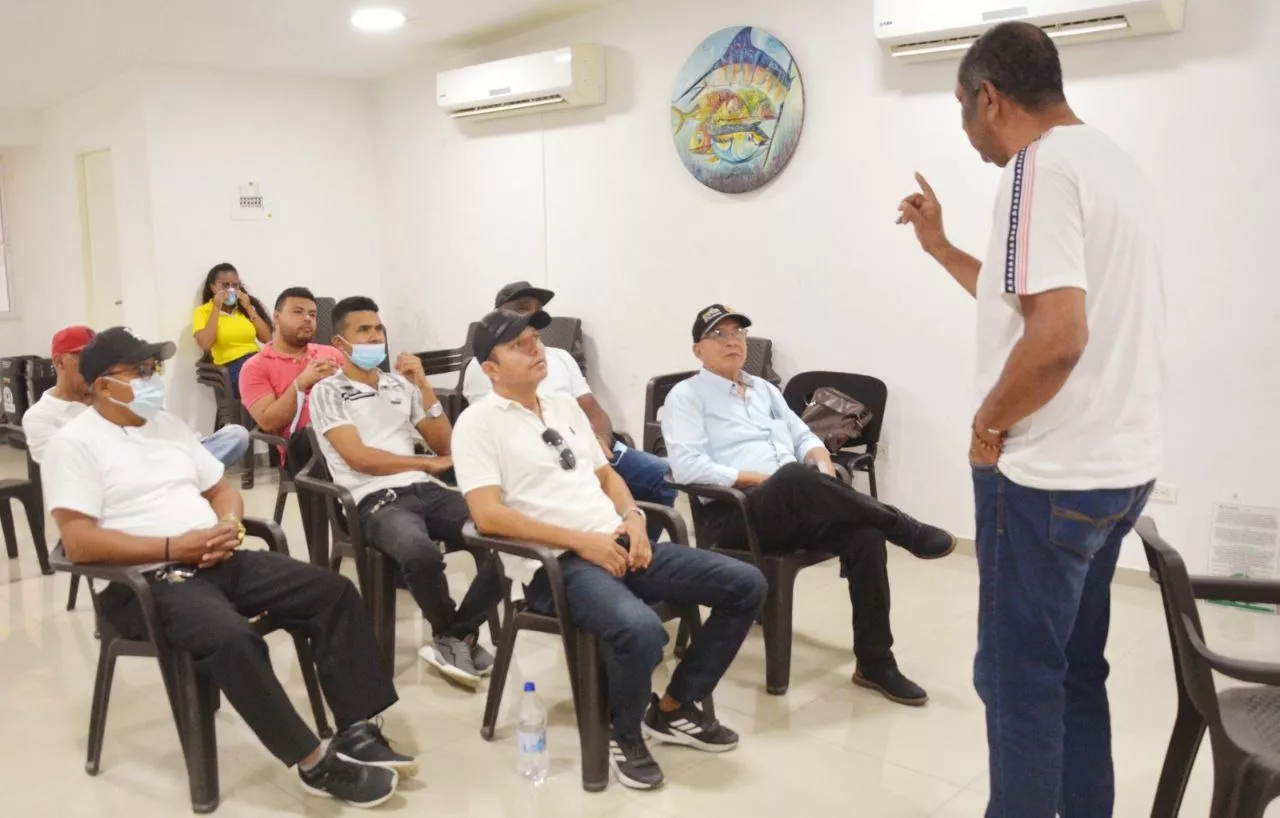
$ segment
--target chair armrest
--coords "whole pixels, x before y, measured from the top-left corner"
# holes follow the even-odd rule
[[[162,563],[133,566],[116,565],[101,563],[74,563],[67,557],[63,543],[59,541],[50,555],[49,562],[54,570],[94,579],[117,583],[128,587],[137,598],[148,636],[158,649],[163,650],[165,645],[158,614],[148,580],[143,572],[159,567]]]
[[[247,535],[264,541],[270,551],[286,555],[290,555],[287,542],[287,538],[281,526],[272,520],[246,517],[242,521]]]
[[[686,545],[690,544],[686,523],[680,514],[673,509],[664,505],[643,501],[636,501],[636,505],[643,510],[649,519],[658,519],[671,542]]]
[[[849,470],[840,464],[832,462],[834,472],[835,470],[836,477],[846,484],[851,486],[852,482],[852,476]]]
[[[256,429],[250,432],[250,436],[251,440],[260,441],[267,444],[283,448],[288,446],[288,441],[283,437],[279,435],[270,433],[260,429]]]
[[[1242,682],[1275,686],[1280,685],[1280,664],[1230,658],[1217,653],[1209,648],[1197,634],[1194,624],[1189,616],[1183,614],[1181,619],[1192,648],[1212,669],[1224,675]]]
[[[875,455],[871,453],[855,453],[844,461],[844,466],[851,471],[866,471],[875,461]]]
[[[1192,577],[1191,582],[1195,599],[1214,600],[1259,604],[1280,604],[1280,581],[1236,578]]]
[[[634,449],[636,448],[634,440],[629,434],[615,430],[614,433],[614,437],[624,443],[629,448]]]
[[[0,431],[10,436],[20,437],[25,442],[25,433],[23,429],[20,425],[9,423],[0,424]]]
[[[671,483],[672,487],[687,494],[693,499],[692,507],[696,526],[701,510],[696,500],[704,499],[729,503],[743,521],[747,539],[748,548],[758,566],[763,564],[763,555],[760,548],[757,533],[748,510],[746,494],[736,488],[703,484],[683,484]]]

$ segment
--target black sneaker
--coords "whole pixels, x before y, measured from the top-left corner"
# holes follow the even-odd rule
[[[394,770],[401,779],[415,776],[418,772],[418,764],[413,757],[395,751],[381,731],[381,717],[374,720],[359,722],[347,728],[330,742],[330,746],[342,760],[358,764]]]
[[[899,511],[899,519],[887,539],[894,544],[904,548],[918,558],[928,560],[942,558],[953,552],[956,546],[956,538],[948,532],[934,526],[924,524],[903,512]]]
[[[686,746],[707,752],[720,753],[737,748],[739,738],[737,734],[714,719],[709,718],[695,705],[689,704],[671,712],[663,712],[659,706],[658,696],[654,693],[642,723],[643,734],[650,740]]]
[[[859,665],[855,670],[851,681],[857,686],[877,691],[892,702],[911,706],[922,706],[928,702],[928,695],[926,691],[903,675],[895,664],[880,669],[865,671]]]
[[[641,790],[656,789],[664,784],[664,775],[642,739],[620,739],[613,737],[610,742],[610,766],[617,780],[626,787]]]
[[[331,745],[316,766],[309,771],[298,770],[304,791],[312,795],[336,798],[357,807],[370,808],[383,804],[394,794],[398,781],[398,776],[395,770],[353,763],[341,758]]]

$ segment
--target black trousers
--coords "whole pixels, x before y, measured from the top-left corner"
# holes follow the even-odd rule
[[[362,499],[359,510],[363,534],[368,544],[388,556],[400,566],[409,589],[437,637],[463,638],[477,633],[489,612],[503,597],[500,565],[495,555],[486,549],[465,546],[461,532],[469,517],[469,510],[461,493],[429,482],[421,482],[405,488],[394,489],[394,499],[384,503],[390,492],[379,492]],[[477,573],[460,606],[456,606],[449,592],[443,554],[437,544],[444,541],[447,553],[466,550],[476,561]]]
[[[785,465],[762,484],[747,491],[748,509],[763,552],[783,553],[798,550],[812,550],[839,555],[848,584],[853,616],[854,654],[863,668],[893,664],[886,540],[903,515],[895,509],[858,492],[844,482],[799,463]],[[723,504],[709,510],[727,547],[747,549],[742,518]]]
[[[231,704],[271,753],[290,767],[318,748],[320,741],[295,710],[272,669],[266,644],[248,619],[264,612],[287,631],[304,633],[310,638],[320,684],[339,730],[384,711],[398,699],[391,678],[385,670],[365,608],[353,583],[338,574],[276,553],[246,550],[180,584],[153,579],[151,586],[164,636],[173,648],[192,652],[198,671],[209,674]],[[135,596],[123,586],[113,585],[104,590],[101,599],[105,613],[124,636],[142,639],[145,632]]]

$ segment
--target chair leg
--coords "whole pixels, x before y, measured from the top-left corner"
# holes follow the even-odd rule
[[[874,461],[868,465],[868,471],[870,493],[872,497],[878,499],[876,475]]]
[[[0,498],[0,528],[3,532],[8,559],[16,559],[18,555],[17,541],[12,511],[8,498]]]
[[[23,496],[22,500],[32,536],[33,543],[42,573],[46,575],[54,574],[49,563],[48,552],[45,536],[45,522],[43,508],[39,498],[36,494],[37,489],[33,488]]]
[[[395,567],[385,555],[371,549],[367,549],[370,577],[371,599],[367,600],[375,632],[387,672],[394,676],[396,613]]]
[[[314,658],[309,639],[301,633],[294,633],[293,637],[306,690],[317,728],[317,732],[320,738],[331,738],[334,733],[328,722],[322,693],[318,680]]]
[[[211,679],[197,672],[190,655],[181,655],[174,661],[179,703],[179,717],[183,726],[182,730],[183,748],[188,771],[192,810],[200,815],[215,811],[219,802],[219,787],[214,712],[214,696],[217,690]]]
[[[96,775],[100,768],[100,762],[109,702],[116,660],[115,644],[113,639],[109,644],[100,645],[99,659],[92,701],[89,730],[87,758],[85,768],[88,775]]]
[[[288,492],[282,488],[278,492],[273,514],[273,519],[277,524],[281,524],[288,496]]]
[[[1168,746],[1166,756],[1153,803],[1151,818],[1169,818],[1179,814],[1186,787],[1205,731],[1205,724],[1185,693],[1180,691],[1178,713]]]
[[[691,640],[690,628],[686,620],[682,618],[679,622],[676,639],[673,649],[673,654],[677,659],[682,659]]]
[[[66,610],[70,611],[75,609],[78,597],[79,586],[80,578],[80,574],[72,574],[70,580],[69,592],[66,606]]]
[[[600,639],[580,629],[576,634],[577,650],[577,674],[579,679],[578,722],[582,759],[583,789],[589,792],[600,792],[607,788],[609,777],[608,754],[611,734],[603,667],[600,655]]]
[[[518,631],[515,620],[516,616],[510,612],[503,627],[503,632],[500,639],[496,641],[497,651],[493,671],[489,679],[485,710],[482,723],[481,736],[487,741],[492,740],[511,663],[513,658]]]
[[[1225,747],[1214,746],[1214,784],[1209,815],[1215,818],[1219,816],[1234,818],[1238,792],[1238,785],[1241,777],[1242,767],[1247,761],[1244,757]]]
[[[774,695],[784,695],[789,686],[793,629],[793,592],[797,570],[792,563],[785,559],[765,560],[768,587],[763,616],[766,663],[766,688],[768,693]]]

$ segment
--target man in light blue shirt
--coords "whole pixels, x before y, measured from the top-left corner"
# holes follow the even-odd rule
[[[802,549],[831,552],[840,556],[848,579],[853,610],[854,650],[857,661],[853,684],[879,691],[894,702],[919,706],[927,702],[927,692],[901,674],[892,653],[886,539],[923,559],[937,559],[954,551],[955,537],[939,528],[923,524],[903,512],[860,493],[837,478],[825,445],[790,408],[776,386],[745,372],[749,318],[719,303],[700,310],[693,326],[693,351],[705,368],[673,388],[663,406],[661,424],[675,483],[731,486],[746,492],[749,513],[763,551],[783,552]],[[727,504],[713,503],[705,509],[722,545],[745,548],[745,522]]]

